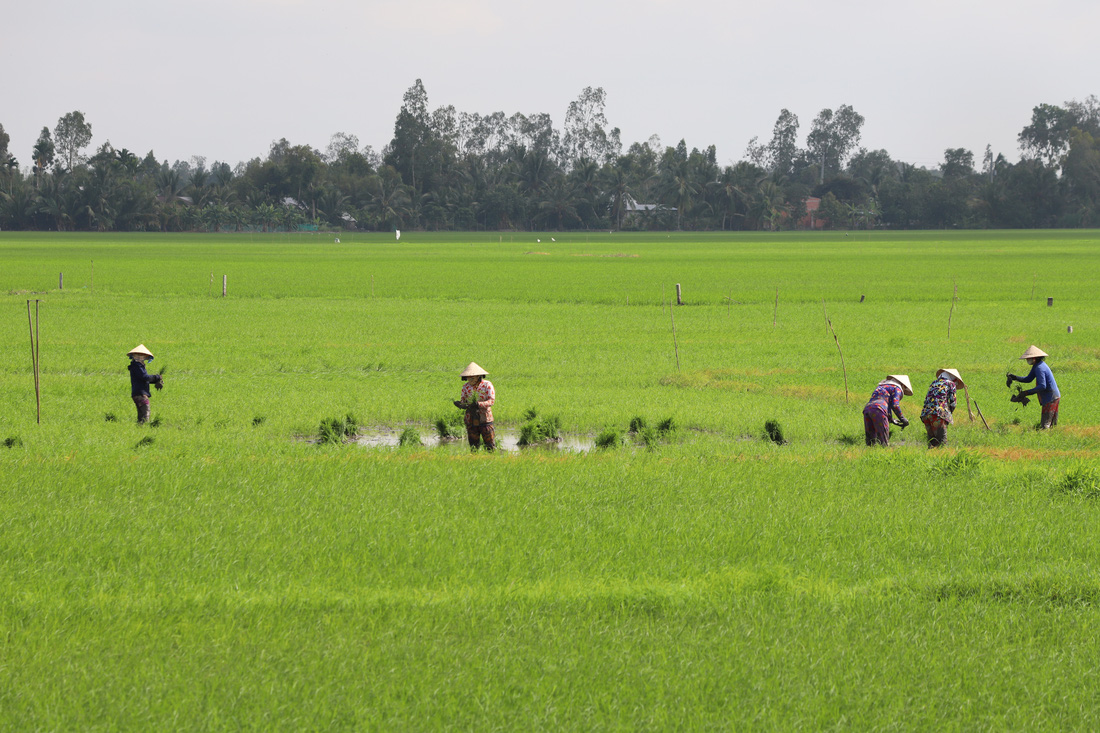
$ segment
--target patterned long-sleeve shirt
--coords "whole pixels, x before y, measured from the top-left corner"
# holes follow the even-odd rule
[[[493,422],[492,406],[495,401],[495,389],[490,381],[482,379],[475,388],[472,382],[464,383],[461,390],[460,401],[464,403],[468,403],[472,394],[476,388],[478,406],[481,414],[481,425],[489,424]],[[468,411],[464,418],[468,426],[471,421],[471,417]]]
[[[900,403],[904,395],[903,388],[892,381],[883,381],[877,385],[870,398],[865,410],[870,409],[879,411],[888,417],[892,410],[900,420],[904,417],[900,409]]]
[[[957,391],[956,383],[950,377],[939,377],[931,385],[926,396],[921,414],[921,419],[931,416],[937,417],[947,423],[952,423],[952,413],[956,407]]]

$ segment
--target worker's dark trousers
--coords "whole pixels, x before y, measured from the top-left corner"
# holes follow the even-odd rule
[[[137,421],[139,424],[148,422],[150,413],[150,397],[143,395],[135,395],[132,398],[137,410]]]

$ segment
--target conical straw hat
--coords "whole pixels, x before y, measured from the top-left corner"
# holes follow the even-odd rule
[[[1034,345],[1031,345],[1019,359],[1024,360],[1031,358],[1047,357],[1049,355]]]
[[[914,395],[910,381],[907,375],[890,375],[887,375],[887,378],[896,382],[903,388],[903,393],[906,395]]]
[[[146,348],[144,344],[139,344],[138,346],[128,352],[127,355],[130,356],[137,354],[144,355],[149,357],[153,356],[151,352]]]
[[[955,382],[962,386],[966,386],[958,371],[952,368],[942,368],[937,371],[936,376],[937,378],[944,374],[948,374],[953,378]]]
[[[482,368],[474,362],[471,362],[459,376],[463,378],[475,376],[487,376],[488,373]]]

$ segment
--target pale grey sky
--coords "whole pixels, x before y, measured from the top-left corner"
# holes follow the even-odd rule
[[[1100,4],[1094,0],[915,0],[776,0],[566,0],[538,3],[521,0],[278,0],[0,0],[0,122],[11,137],[11,151],[25,168],[39,131],[72,110],[81,110],[94,129],[91,150],[104,142],[171,161],[198,155],[232,164],[266,154],[273,139],[325,149],[333,132],[347,132],[379,150],[389,141],[405,90],[421,77],[432,108],[449,104],[465,112],[549,113],[560,129],[567,106],[587,85],[606,89],[608,122],[621,129],[624,146],[657,133],[666,145],[684,138],[690,148],[716,144],[720,164],[737,161],[753,135],[766,142],[782,107],[799,116],[801,145],[818,110],[850,104],[866,118],[861,146],[886,149],[897,159],[933,167],[948,147],[968,147],[979,162],[987,143],[1012,161],[1018,160],[1016,134],[1029,122],[1032,106],[1100,94],[1095,34],[1100,25]]]

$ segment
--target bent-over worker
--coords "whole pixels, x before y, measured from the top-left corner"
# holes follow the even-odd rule
[[[929,387],[920,417],[926,428],[929,447],[938,447],[946,444],[946,428],[953,423],[952,415],[957,405],[957,387],[965,385],[957,369],[942,368],[937,371],[935,379]]]
[[[1020,377],[1010,373],[1006,375],[1006,386],[1010,386],[1015,381],[1026,383],[1035,382],[1035,387],[1025,391],[1021,391],[1010,399],[1026,404],[1026,396],[1037,395],[1041,406],[1041,416],[1038,429],[1048,429],[1057,425],[1060,399],[1060,393],[1051,369],[1045,362],[1047,354],[1032,344],[1020,358],[1032,366],[1026,377]]]
[[[492,407],[495,401],[495,390],[491,382],[484,378],[488,373],[472,361],[460,375],[464,383],[462,387],[459,400],[452,403],[457,407],[465,410],[465,423],[470,450],[477,450],[480,442],[484,440],[487,451],[495,451],[495,433],[493,423]]]
[[[889,375],[877,385],[863,411],[866,446],[877,445],[889,446],[889,422],[899,425],[904,429],[910,423],[900,410],[900,403],[904,395],[913,395],[908,375]],[[896,415],[896,419],[891,419],[891,412]]]

